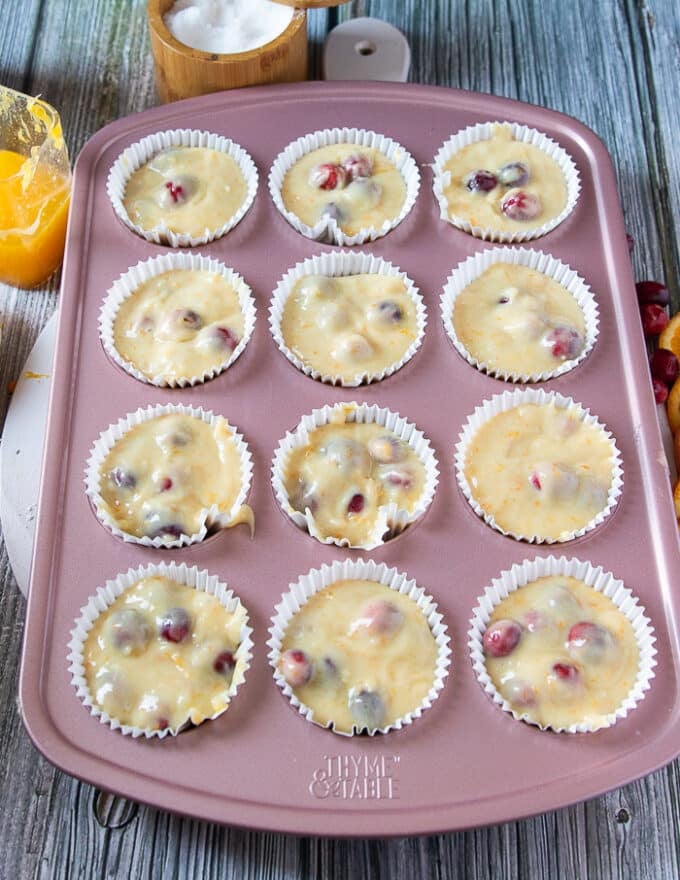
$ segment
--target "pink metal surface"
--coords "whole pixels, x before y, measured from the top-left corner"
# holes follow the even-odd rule
[[[562,114],[496,97],[418,85],[314,83],[231,91],[162,107],[112,123],[84,147],[76,166],[39,516],[21,671],[20,698],[24,722],[36,746],[58,767],[93,784],[170,810],[235,825],[323,835],[399,835],[461,828],[513,819],[588,798],[658,768],[680,752],[678,701],[678,539],[665,461],[655,416],[622,219],[609,156],[593,132]],[[581,539],[562,546],[537,548],[500,536],[474,515],[455,484],[453,448],[464,419],[481,400],[508,387],[466,365],[447,339],[438,314],[440,292],[449,272],[469,254],[489,246],[439,221],[428,167],[443,139],[464,126],[491,118],[523,122],[548,133],[570,151],[582,175],[583,190],[575,212],[563,225],[531,245],[568,262],[593,287],[601,312],[601,337],[583,366],[546,385],[587,405],[614,432],[623,456],[626,481],[618,508],[603,526]],[[354,398],[397,410],[429,435],[440,463],[441,481],[427,517],[402,537],[370,555],[413,576],[438,602],[452,637],[452,671],[438,702],[408,729],[385,736],[341,738],[302,720],[277,690],[266,659],[267,630],[274,605],[291,582],[308,569],[348,554],[319,544],[293,527],[276,506],[269,480],[270,459],[281,436],[316,406]],[[302,238],[275,212],[265,184],[270,163],[287,142],[308,131],[333,126],[368,127],[396,139],[412,152],[424,175],[415,209],[397,229],[366,248],[404,269],[420,288],[429,313],[424,346],[404,369],[384,382],[352,391],[324,386],[297,372],[277,350],[266,325],[270,294],[282,274],[299,260],[330,248]],[[255,204],[234,232],[198,251],[219,258],[242,274],[253,289],[259,311],[254,336],[236,365],[211,383],[185,390],[159,390],[137,382],[109,362],[97,335],[97,315],[107,288],[127,267],[165,250],[137,238],[117,221],[106,196],[105,181],[112,162],[127,145],[154,131],[178,127],[204,128],[231,137],[251,153],[262,176]],[[493,705],[475,680],[465,642],[474,601],[491,579],[517,560],[550,553],[572,555],[603,566],[625,580],[646,607],[657,633],[659,669],[647,698],[629,717],[608,730],[586,736],[553,735],[517,722]],[[67,641],[78,610],[101,583],[126,568],[162,558],[196,564],[225,579],[250,610],[255,642],[254,663],[236,700],[222,718],[164,742],[131,740],[98,723],[77,700],[67,669]],[[186,550],[165,553],[123,544],[96,522],[83,490],[83,470],[92,439],[105,427],[139,405],[168,401],[191,403],[225,414],[245,436],[255,460],[251,503],[257,516],[254,540],[240,527]]]

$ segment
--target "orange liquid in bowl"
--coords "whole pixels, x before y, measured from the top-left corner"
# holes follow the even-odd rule
[[[63,257],[70,193],[70,179],[44,162],[36,165],[30,158],[9,150],[0,150],[0,280],[20,287],[34,287],[47,279],[60,264]]]

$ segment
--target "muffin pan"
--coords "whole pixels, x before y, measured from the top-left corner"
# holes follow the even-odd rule
[[[311,83],[231,91],[154,109],[107,126],[85,146],[76,164],[40,505],[20,682],[20,702],[24,722],[36,746],[57,766],[100,787],[171,810],[230,824],[307,834],[374,835],[429,833],[513,819],[588,798],[658,768],[679,752],[678,600],[671,573],[678,570],[678,539],[667,469],[657,426],[624,231],[610,158],[594,133],[567,116],[505,99],[420,85]],[[445,335],[438,302],[447,277],[462,260],[490,246],[442,221],[431,187],[431,164],[440,145],[460,128],[493,118],[516,121],[544,132],[565,148],[578,166],[583,189],[572,215],[535,245],[571,266],[594,291],[600,311],[600,337],[584,363],[542,386],[579,401],[612,431],[623,458],[623,491],[615,512],[591,533],[561,546],[561,552],[609,570],[637,595],[656,630],[659,672],[641,705],[609,730],[573,736],[541,732],[499,711],[475,680],[467,644],[470,617],[484,587],[515,563],[552,552],[498,534],[473,513],[455,482],[454,449],[465,419],[480,403],[509,387],[465,363]],[[424,181],[414,207],[398,227],[361,249],[388,260],[412,278],[425,300],[428,319],[423,345],[403,368],[381,382],[353,389],[351,398],[398,412],[428,435],[439,464],[439,481],[432,505],[420,522],[370,554],[320,544],[296,528],[278,507],[270,483],[270,462],[281,438],[313,409],[348,399],[347,389],[331,387],[301,374],[281,356],[266,324],[271,295],[284,273],[306,258],[337,249],[302,237],[278,214],[265,183],[277,153],[298,136],[330,126],[369,127],[403,144],[421,168]],[[261,180],[253,206],[233,230],[200,250],[238,272],[252,289],[258,313],[254,334],[239,360],[212,381],[183,389],[158,388],[138,382],[106,357],[96,325],[105,290],[129,267],[169,250],[139,238],[116,217],[105,190],[109,169],[127,146],[154,132],[188,127],[229,136],[253,156]],[[68,673],[68,644],[74,621],[96,586],[133,567],[161,561],[193,564],[228,583],[249,610],[253,634],[253,662],[238,698],[219,719],[161,742],[126,738],[100,724],[79,703]],[[433,597],[451,636],[452,668],[439,698],[417,723],[385,735],[338,737],[302,719],[277,689],[267,658],[267,633],[276,603],[309,569],[358,556],[399,569]],[[254,467],[250,503],[255,512],[255,537],[243,525],[189,547],[165,551],[121,542],[99,524],[84,492],[83,473],[92,442],[109,425],[139,407],[168,403],[199,406],[225,416],[247,437]]]

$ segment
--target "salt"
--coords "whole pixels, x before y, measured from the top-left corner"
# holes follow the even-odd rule
[[[170,32],[178,41],[190,47],[217,54],[229,54],[247,51],[266,44],[281,34],[289,24],[293,15],[293,9],[268,0],[177,0],[164,17],[164,21]]]

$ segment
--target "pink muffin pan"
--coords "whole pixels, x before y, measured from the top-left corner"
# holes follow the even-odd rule
[[[237,90],[161,107],[112,123],[89,140],[76,163],[36,541],[21,670],[20,701],[25,726],[38,749],[61,769],[102,788],[170,810],[229,824],[307,834],[379,836],[437,832],[514,819],[588,798],[663,766],[680,752],[678,640],[678,539],[668,476],[655,414],[622,219],[610,158],[596,135],[570,117],[506,99],[421,85],[311,83]],[[583,735],[553,735],[518,722],[495,706],[475,678],[467,646],[468,623],[478,599],[492,579],[522,559],[550,555],[555,548],[529,546],[495,532],[473,513],[456,484],[453,451],[463,423],[481,401],[510,387],[474,369],[452,348],[438,315],[441,291],[454,266],[489,245],[441,221],[432,189],[431,164],[440,145],[460,128],[490,119],[515,121],[539,129],[561,144],[574,157],[583,188],[572,215],[533,245],[570,265],[592,287],[600,310],[600,338],[582,365],[544,385],[589,407],[616,437],[624,465],[623,493],[612,516],[584,537],[560,546],[560,552],[601,566],[623,580],[645,607],[657,634],[658,668],[650,690],[639,706],[610,729]],[[396,230],[360,248],[389,261],[415,280],[429,315],[423,346],[399,372],[380,383],[354,389],[332,388],[301,374],[279,352],[266,324],[270,298],[281,276],[299,261],[334,248],[301,237],[274,208],[265,181],[273,160],[288,143],[306,132],[337,126],[369,128],[401,142],[420,166],[423,179],[416,205]],[[229,370],[205,384],[183,389],[156,388],[137,381],[107,358],[96,325],[103,297],[116,278],[140,261],[168,251],[137,237],[116,218],[106,193],[108,169],[127,146],[155,132],[176,128],[205,130],[229,137],[251,153],[261,177],[253,207],[228,235],[196,250],[239,272],[252,289],[258,311],[254,333],[241,357]],[[221,718],[164,741],[132,740],[99,723],[79,702],[68,673],[68,641],[78,611],[99,586],[122,571],[163,559],[195,565],[226,581],[247,607],[253,628],[254,660],[239,695]],[[311,569],[349,556],[376,559],[403,572],[432,595],[451,634],[452,670],[436,703],[409,727],[381,736],[339,737],[302,719],[277,689],[267,659],[267,633],[275,606],[290,584]],[[92,442],[109,425],[138,407],[177,402],[222,413],[244,436],[254,459],[250,503],[256,513],[255,537],[241,526],[186,548],[165,551],[122,542],[99,524],[84,492],[83,475]],[[427,435],[439,460],[440,480],[429,512],[401,536],[369,554],[323,545],[296,529],[276,503],[270,483],[271,460],[280,439],[307,413],[328,403],[354,399],[397,411]]]

